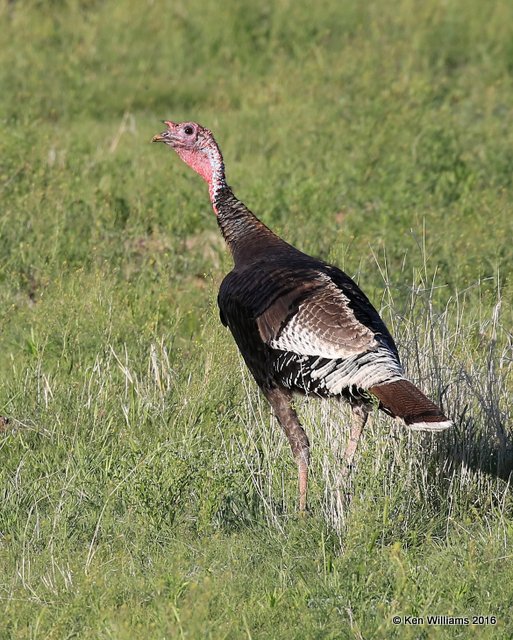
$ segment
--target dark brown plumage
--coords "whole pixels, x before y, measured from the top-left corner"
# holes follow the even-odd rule
[[[439,407],[427,398],[417,387],[407,380],[402,379],[382,385],[372,386],[369,391],[379,399],[381,407],[392,416],[401,418],[408,427],[419,430],[429,430],[429,425],[433,423],[435,431],[441,421],[447,420]]]
[[[346,470],[351,465],[373,398],[377,398],[380,408],[413,429],[443,430],[452,424],[437,406],[405,377],[393,339],[374,307],[352,279],[337,268],[303,253],[277,236],[252,214],[234,195],[226,183],[222,155],[210,131],[193,122],[177,124],[167,120],[167,130],[153,138],[174,148],[180,157],[208,182],[211,201],[222,233],[233,255],[234,269],[223,279],[218,298],[221,321],[229,328],[250,371],[272,407],[289,440],[299,471],[300,510],[306,509],[309,450],[308,439],[291,404],[292,392],[342,398],[349,401],[353,409],[354,420],[345,456]]]

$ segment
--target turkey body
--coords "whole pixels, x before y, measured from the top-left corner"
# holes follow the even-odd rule
[[[371,402],[368,388],[402,378],[403,374],[396,346],[387,328],[368,299],[351,278],[337,268],[315,259],[284,243],[283,247],[271,247],[269,252],[230,272],[222,283],[218,298],[221,320],[229,328],[248,367],[259,386],[265,390],[282,386],[294,392],[325,397],[341,395],[352,402]]]

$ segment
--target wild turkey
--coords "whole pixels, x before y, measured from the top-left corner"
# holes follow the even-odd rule
[[[220,228],[233,256],[234,268],[223,280],[218,297],[221,321],[229,328],[249,369],[274,411],[289,440],[299,470],[299,507],[302,512],[306,509],[309,456],[309,442],[291,402],[293,392],[346,399],[352,405],[354,418],[345,455],[346,469],[350,467],[374,397],[383,411],[401,420],[412,429],[438,431],[450,427],[453,423],[421,391],[405,378],[394,341],[378,313],[353,280],[336,267],[305,254],[278,237],[237,199],[226,182],[222,155],[211,131],[194,122],[176,123],[164,120],[167,130],[155,136],[152,141],[166,143],[208,183],[211,202]]]

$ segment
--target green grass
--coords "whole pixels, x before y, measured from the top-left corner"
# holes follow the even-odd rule
[[[402,0],[392,3],[329,0],[261,3],[203,0],[179,3],[112,1],[4,2],[0,2],[0,200],[0,414],[11,418],[0,434],[0,639],[79,638],[423,638],[511,637],[513,502],[507,479],[513,466],[512,422],[513,297],[513,5],[508,2]],[[382,416],[372,416],[349,485],[341,483],[339,459],[347,436],[348,411],[334,403],[299,402],[300,412],[313,444],[310,516],[296,514],[296,472],[287,444],[239,359],[232,339],[219,322],[215,302],[218,284],[231,266],[200,179],[162,146],[149,144],[162,118],[198,120],[213,129],[224,153],[229,180],[237,195],[268,224],[302,249],[335,262],[357,278],[392,328],[408,371],[455,419],[456,429],[440,436],[407,433]],[[393,626],[393,615],[496,615],[496,627]]]

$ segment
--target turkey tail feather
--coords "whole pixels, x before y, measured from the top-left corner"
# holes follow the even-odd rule
[[[409,428],[417,430],[441,431],[454,425],[442,412],[439,407],[426,397],[417,387],[407,380],[403,379],[371,387],[369,391],[379,399],[381,408],[394,417],[402,419]]]

